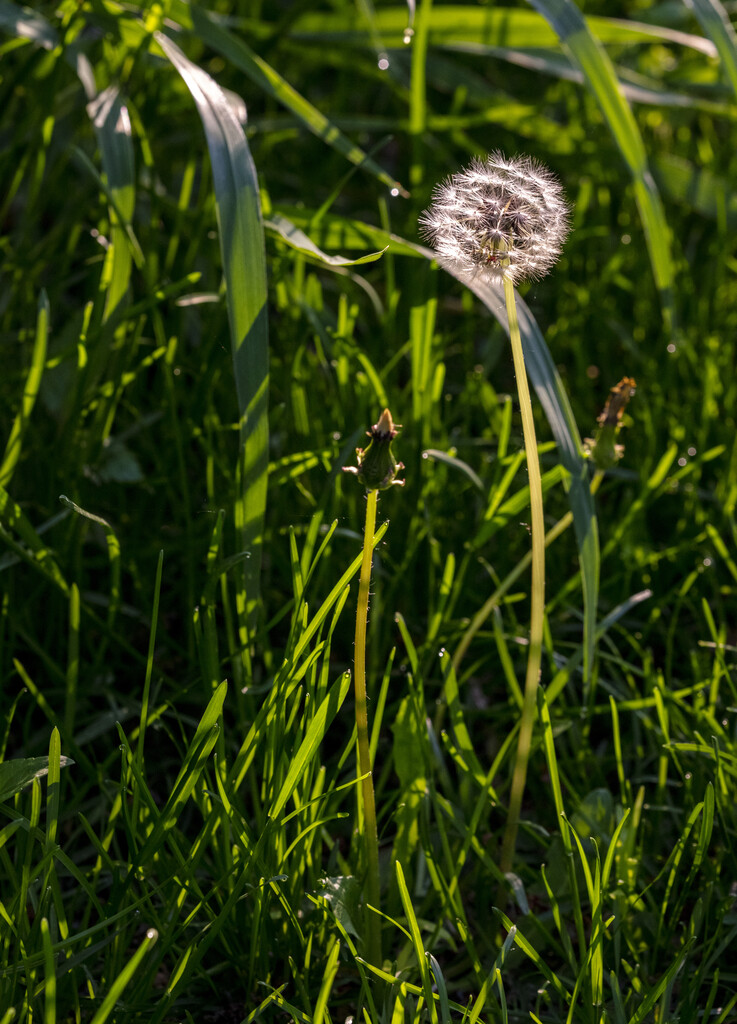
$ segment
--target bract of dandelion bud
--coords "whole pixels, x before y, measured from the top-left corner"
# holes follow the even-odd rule
[[[494,152],[484,159],[475,158],[467,169],[451,176],[434,188],[432,205],[420,216],[420,231],[433,247],[439,264],[466,279],[499,280],[506,275],[516,284],[526,280],[536,280],[547,274],[558,260],[569,229],[569,207],[558,179],[546,167],[529,157],[506,158],[501,152]]]
[[[392,450],[392,443],[398,432],[399,425],[395,425],[389,410],[385,409],[378,420],[367,433],[371,440],[365,449],[356,449],[358,467],[343,467],[344,472],[355,475],[367,490],[384,490],[393,485],[404,486],[405,481],[397,478],[398,472],[404,468],[404,464],[396,460]]]

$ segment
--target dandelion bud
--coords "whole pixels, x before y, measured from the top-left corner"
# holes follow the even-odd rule
[[[389,410],[385,409],[377,422],[366,434],[372,439],[365,449],[356,448],[358,467],[344,467],[344,472],[355,474],[367,490],[383,490],[393,485],[403,486],[405,481],[396,479],[398,471],[404,468],[404,464],[396,461],[391,446],[398,432]]]
[[[420,216],[420,230],[434,248],[439,264],[465,279],[479,279],[486,282],[508,276],[514,284],[544,277],[556,263],[569,230],[569,210],[560,182],[546,167],[529,157],[506,158],[501,152],[494,152],[485,159],[475,158],[468,169],[451,176],[434,188],[432,205]]]

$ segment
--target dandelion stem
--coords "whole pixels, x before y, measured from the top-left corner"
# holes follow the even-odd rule
[[[530,636],[522,713],[517,750],[514,764],[507,819],[502,846],[500,868],[505,874],[511,871],[516,844],[534,723],[541,664],[545,595],[545,539],[542,485],[532,407],[517,313],[513,280],[505,273],[503,279],[511,345],[521,411],[530,491],[532,564]]]
[[[368,605],[378,493],[378,489],[371,489],[367,493],[362,565],[360,573],[356,620],[354,659],[354,677],[359,775],[362,779],[359,801],[363,806],[364,847],[367,872],[364,903],[366,907],[365,920],[368,959],[377,966],[381,966],[381,923],[379,915],[380,888],[377,822],[371,761],[370,757],[365,664]]]

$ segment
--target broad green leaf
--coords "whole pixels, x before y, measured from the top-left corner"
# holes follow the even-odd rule
[[[8,800],[36,778],[41,778],[47,775],[49,771],[49,756],[31,758],[13,759],[0,763],[0,801]],[[70,757],[60,756],[59,763],[60,767],[67,767],[75,763]]]
[[[145,937],[127,961],[122,969],[112,981],[103,996],[99,1007],[91,1020],[90,1024],[104,1024],[115,1010],[125,989],[133,980],[142,963],[143,959],[158,939],[158,932],[152,928],[148,928],[145,933]]]
[[[184,80],[194,99],[204,127],[212,167],[231,336],[231,343],[240,418],[241,450],[239,465],[240,492],[236,504],[236,519],[243,549],[249,551],[250,557],[244,562],[245,614],[249,628],[253,630],[260,603],[260,581],[267,488],[269,427],[268,422],[269,359],[268,346],[266,267],[263,228],[256,170],[242,129],[226,97],[211,77],[186,58],[180,49],[165,35],[156,32],[155,39]]]

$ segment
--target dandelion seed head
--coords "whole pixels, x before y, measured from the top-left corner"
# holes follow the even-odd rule
[[[494,152],[484,159],[475,158],[465,170],[449,177],[434,188],[432,205],[420,216],[420,231],[434,248],[438,262],[466,279],[499,280],[506,275],[516,284],[525,280],[537,280],[549,272],[557,261],[569,230],[569,209],[560,182],[546,167],[529,157],[506,158],[501,152]]]

